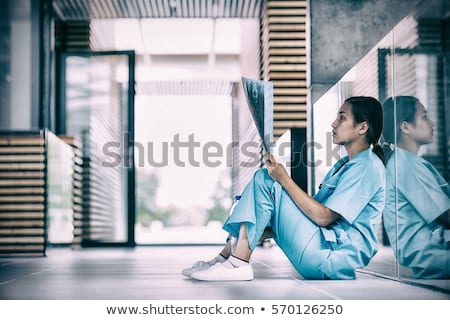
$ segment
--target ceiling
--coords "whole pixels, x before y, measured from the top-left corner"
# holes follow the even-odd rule
[[[53,0],[53,7],[58,18],[65,21],[84,21],[94,19],[144,18],[260,18],[264,0]]]
[[[175,80],[173,81],[140,81],[136,83],[136,94],[141,95],[146,95],[153,96],[151,95],[164,96],[174,96],[187,95],[200,96],[204,95],[213,96],[217,95],[222,96],[231,96],[234,86],[232,82],[223,80],[189,80],[187,81]]]
[[[265,0],[53,0],[53,8],[57,19],[67,22],[76,22],[96,20],[95,23],[91,23],[91,42],[96,44],[95,50],[120,50],[125,48],[107,48],[97,44],[110,40],[112,32],[125,32],[126,45],[131,46],[124,49],[135,50],[138,55],[142,55],[147,58],[151,57],[155,61],[152,50],[160,49],[165,42],[181,43],[181,41],[170,41],[174,35],[167,33],[168,27],[162,27],[156,36],[147,30],[146,26],[151,24],[151,19],[161,19],[161,23],[170,23],[169,18],[190,19],[197,20],[214,18],[221,19],[257,19],[262,16]],[[228,79],[223,72],[218,72],[224,76],[217,79],[197,79],[193,78],[166,80],[168,79],[136,80],[136,94],[141,95],[230,95],[236,82]],[[99,28],[103,20],[109,26],[108,22],[115,19],[129,19],[123,21],[119,28]],[[195,44],[191,37],[204,37],[205,30],[192,30],[192,27],[185,27],[187,31],[196,33],[184,37]],[[203,41],[220,41],[219,35],[215,34],[213,38],[209,36]],[[146,44],[151,35],[153,41],[160,41],[159,45]],[[140,27],[132,30],[128,29],[135,25]],[[143,44],[147,52],[141,53]],[[218,54],[218,52],[206,52],[206,54]],[[199,50],[199,45],[190,48]],[[175,59],[172,68],[177,66]],[[211,44],[217,51],[217,45]],[[204,60],[206,65],[209,60]],[[167,39],[161,40],[161,36]],[[166,57],[172,57],[166,53]],[[228,69],[232,70],[232,65]]]

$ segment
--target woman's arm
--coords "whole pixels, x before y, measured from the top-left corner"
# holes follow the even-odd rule
[[[335,212],[324,206],[310,196],[299,187],[292,179],[281,164],[277,163],[273,155],[269,154],[267,157],[266,163],[269,175],[275,180],[279,182],[299,208],[315,223],[320,226],[328,226],[337,220],[340,216]]]

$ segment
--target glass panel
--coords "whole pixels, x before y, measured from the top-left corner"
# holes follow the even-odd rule
[[[388,70],[393,64],[388,62],[391,58],[389,54],[392,50],[393,35],[391,31],[375,46],[324,95],[314,104],[313,109],[314,114],[313,133],[314,146],[311,147],[313,159],[312,163],[313,177],[312,185],[314,193],[318,191],[319,185],[326,174],[337,161],[345,155],[345,148],[332,144],[331,123],[335,120],[337,111],[344,100],[351,96],[373,96],[382,102],[385,98],[387,89],[392,87],[393,79],[392,73]],[[382,214],[378,221],[378,251],[367,266],[364,272],[375,272],[394,277],[398,277],[396,259],[383,226]]]
[[[178,244],[183,243],[206,244],[223,244],[228,234],[222,229],[222,223],[226,218],[231,205],[230,197],[231,191],[231,99],[227,96],[185,96],[138,96],[136,102],[136,116],[135,120],[136,134],[135,153],[137,194],[136,240],[137,244]]]
[[[30,1],[0,0],[0,37],[1,41],[0,46],[0,129],[5,130],[29,130],[32,125],[31,103],[32,91],[32,22]]]
[[[340,99],[339,98],[338,85],[335,85],[323,96],[314,104],[313,110],[314,114],[313,135],[312,139],[314,144],[311,147],[313,157],[311,160],[311,164],[313,172],[312,177],[312,188],[314,195],[318,190],[319,186],[326,174],[330,169],[342,155],[341,150],[338,146],[332,144],[331,129],[331,124],[336,117],[336,114],[339,108]]]
[[[444,75],[450,69],[444,57],[448,54],[448,45],[442,31],[448,24],[449,4],[445,1],[423,1],[415,11],[394,28],[395,51],[391,52],[392,57],[394,84],[389,90],[389,96],[396,97],[385,102],[386,119],[385,132],[386,141],[393,151],[387,167],[387,181],[392,187],[388,192],[386,218],[392,219],[391,234],[396,230],[395,244],[400,277],[444,288],[450,289],[450,281],[437,279],[450,278],[450,262],[449,243],[450,239],[449,222],[450,202],[448,142],[450,138],[448,128],[448,83],[446,84]]]
[[[65,112],[66,134],[80,137],[82,142],[83,156],[83,214],[86,222],[83,228],[83,242],[126,242],[128,238],[127,228],[128,214],[128,169],[133,165],[128,156],[130,133],[128,127],[128,68],[129,59],[128,55],[111,54],[107,55],[79,56],[66,56],[66,73]]]
[[[388,159],[386,181],[386,202],[378,237],[380,242],[379,251],[364,270],[415,281],[449,290],[449,247],[450,233],[449,229],[450,193],[448,182],[450,177],[449,158],[449,82],[444,80],[450,74],[448,40],[443,35],[450,27],[448,1],[422,1],[415,11],[405,18],[340,80],[332,89],[314,104],[314,128],[313,168],[315,172],[313,187],[317,187],[323,175],[340,154],[327,146],[326,120],[345,98],[351,95],[367,95],[377,97],[384,105],[384,127],[381,141]],[[332,158],[331,164],[320,162]],[[395,99],[391,97],[409,96]]]
[[[50,132],[47,132],[47,195],[48,193],[47,207],[48,241],[52,244],[68,244],[72,243],[74,235],[73,210],[72,200],[73,194],[73,187],[72,183],[73,171],[73,160],[74,154],[72,148],[63,141]]]

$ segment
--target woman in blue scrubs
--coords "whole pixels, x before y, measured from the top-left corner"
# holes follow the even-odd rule
[[[390,154],[386,168],[386,204],[383,216],[383,220],[386,232],[400,264],[411,269],[416,278],[450,278],[450,222],[450,186],[432,164],[417,155],[421,146],[429,144],[433,141],[434,124],[427,116],[427,112],[424,106],[417,98],[409,96],[398,96],[388,99],[384,104],[384,125],[383,138],[386,144],[390,144],[393,149],[387,149]]]
[[[266,158],[266,168],[258,170],[251,181],[244,190],[239,203],[226,221],[223,228],[238,238],[236,246],[232,253],[229,243],[216,258],[210,261],[194,264],[191,268],[183,270],[183,274],[188,275],[193,279],[207,281],[240,281],[253,279],[253,271],[250,261],[251,255],[267,225],[271,226],[275,234],[275,240],[299,273],[306,279],[352,279],[356,278],[355,269],[365,267],[377,251],[377,230],[379,218],[384,207],[385,191],[385,172],[382,149],[378,143],[381,134],[383,117],[381,104],[373,97],[351,97],[345,101],[338,111],[336,120],[332,124],[333,143],[343,146],[348,154],[336,163],[325,177],[317,194],[313,198],[303,191],[290,177],[283,166],[269,153]]]

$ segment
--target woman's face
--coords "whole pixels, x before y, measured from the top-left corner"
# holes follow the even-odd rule
[[[434,123],[428,118],[426,109],[420,102],[416,107],[415,119],[414,123],[410,124],[410,137],[420,145],[432,143],[433,139],[434,128]]]
[[[338,112],[337,117],[331,125],[333,129],[332,131],[333,143],[341,145],[345,145],[352,142],[360,136],[359,132],[360,128],[359,126],[355,126],[354,122],[354,118],[352,112],[352,108],[350,104],[344,103],[340,108]]]

